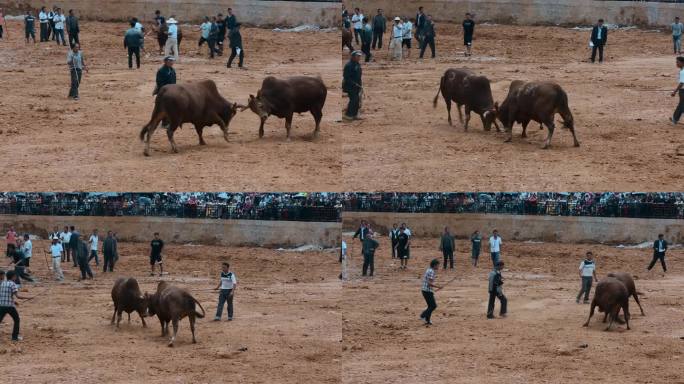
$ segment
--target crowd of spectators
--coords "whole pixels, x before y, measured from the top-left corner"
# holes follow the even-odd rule
[[[344,194],[344,210],[351,211],[430,213],[488,213],[528,215],[625,217],[646,218],[684,218],[684,193],[585,193],[348,193]]]
[[[104,193],[0,193],[0,214],[87,216],[159,216],[183,218],[204,218],[254,220],[325,221],[339,221],[342,207],[339,194],[330,193],[149,193],[121,193],[108,192]]]

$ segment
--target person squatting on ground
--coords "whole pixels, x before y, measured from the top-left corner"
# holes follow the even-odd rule
[[[471,242],[471,260],[473,267],[477,267],[478,262],[481,249],[481,242],[482,238],[479,232],[477,230],[472,233],[470,238]]]
[[[376,250],[379,246],[379,242],[375,240],[372,232],[369,232],[362,241],[362,249],[363,259],[362,276],[366,276],[368,272],[371,277],[374,275],[374,255]]]
[[[663,268],[663,272],[667,272],[667,269],[665,261],[665,254],[668,248],[668,244],[666,240],[664,240],[664,235],[659,233],[658,240],[654,241],[653,248],[653,257],[647,269],[650,271],[654,266],[657,261],[660,260],[662,268]]]
[[[79,89],[82,78],[82,74],[83,70],[88,71],[82,52],[81,52],[79,44],[74,44],[71,50],[67,54],[67,64],[70,70],[71,82],[70,89],[68,97],[79,101]]]
[[[487,319],[493,319],[494,317],[495,299],[498,298],[500,302],[500,317],[506,317],[507,309],[507,299],[503,293],[503,279],[501,273],[504,263],[500,261],[496,263],[494,269],[489,274],[488,285],[489,297],[487,313]]]
[[[362,54],[358,50],[351,53],[350,61],[345,66],[343,72],[343,81],[342,88],[343,92],[347,93],[349,99],[346,111],[343,116],[343,120],[348,121],[359,120],[360,96],[362,89],[362,70],[359,62]]]
[[[50,247],[50,251],[52,262],[52,266],[53,272],[57,281],[62,281],[64,278],[63,273],[61,267],[61,263],[63,251],[63,247],[60,242],[59,238],[53,237],[52,239],[52,243]]]
[[[232,63],[236,56],[239,58],[238,65],[239,68],[243,68],[244,58],[244,52],[241,33],[240,30],[241,23],[235,23],[230,30],[229,35],[229,41],[231,49],[231,54],[227,63],[227,68],[231,68]]]
[[[432,325],[431,319],[431,315],[437,307],[436,301],[434,295],[435,289],[441,289],[441,287],[435,284],[436,276],[435,269],[439,267],[439,262],[437,259],[433,259],[423,275],[421,292],[427,304],[427,308],[421,313],[420,318],[424,320],[426,326]]]
[[[675,110],[673,115],[670,120],[672,124],[677,124],[681,116],[684,112],[684,56],[678,56],[676,59],[676,65],[679,70],[678,83],[676,89],[672,92],[671,96],[673,97],[678,94],[679,96],[679,102]]]
[[[576,303],[579,304],[582,294],[584,294],[584,298],[583,303],[588,304],[592,285],[592,281],[598,281],[595,269],[596,267],[592,252],[588,251],[586,254],[586,258],[581,263],[579,269],[579,275],[581,279],[581,288],[576,298]]]
[[[500,260],[500,249],[502,242],[502,238],[498,235],[498,231],[494,228],[492,235],[489,239],[490,251],[490,255],[494,267]]]
[[[10,271],[6,272],[0,269],[0,323],[8,313],[13,320],[13,326],[11,338],[12,341],[21,341],[22,339],[19,333],[20,331],[20,317],[16,307],[15,298],[19,299],[28,300],[33,297],[22,297],[19,293],[18,288],[14,281],[15,277],[15,271]]]
[[[219,294],[217,310],[213,321],[220,321],[222,315],[224,304],[227,304],[227,320],[232,322],[234,314],[233,302],[234,294],[237,288],[237,279],[234,273],[230,271],[230,264],[225,261],[222,265],[222,270],[219,282],[215,290],[219,290],[220,288]]]
[[[128,52],[128,68],[131,69],[133,68],[133,63],[132,59],[135,54],[137,70],[140,68],[140,49],[143,43],[143,35],[135,26],[135,21],[130,21],[130,27],[125,34],[123,43],[125,48]]]
[[[103,272],[113,272],[115,264],[118,259],[118,242],[112,231],[108,231],[107,236],[103,242],[103,249],[104,261]]]
[[[150,265],[151,267],[150,276],[154,276],[155,270],[155,265],[159,264],[159,276],[161,277],[163,273],[162,251],[165,243],[161,239],[158,232],[154,232],[154,238],[150,244]]]
[[[447,263],[449,263],[450,269],[454,269],[454,253],[456,248],[455,245],[455,237],[450,232],[448,227],[445,227],[440,240],[439,250],[443,253],[443,269],[447,269]]]

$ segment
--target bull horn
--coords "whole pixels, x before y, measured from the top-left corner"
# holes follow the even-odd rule
[[[236,103],[235,106],[237,110],[238,108],[241,112],[249,108],[249,107],[245,105],[239,104]]]

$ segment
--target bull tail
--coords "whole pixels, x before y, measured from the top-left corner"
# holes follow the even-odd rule
[[[574,122],[572,114],[569,108],[568,98],[566,93],[561,89],[558,93],[556,103],[557,107],[557,111],[561,116],[563,120],[564,126],[566,128],[574,128]]]
[[[145,141],[145,136],[148,132],[159,124],[167,115],[160,105],[158,96],[155,102],[155,107],[153,111],[151,120],[143,127],[141,131],[139,136],[141,141]]]
[[[437,106],[438,97],[439,97],[441,90],[445,80],[445,78],[446,77],[442,76],[440,82],[440,86],[436,95],[433,100],[433,108],[436,108]]]
[[[193,297],[193,301],[201,308],[202,312],[202,314],[198,313],[200,312],[195,311],[196,316],[199,318],[204,318],[206,314],[204,309],[198,300]]]

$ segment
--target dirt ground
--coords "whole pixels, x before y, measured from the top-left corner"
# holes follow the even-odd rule
[[[37,298],[20,304],[22,343],[10,344],[11,320],[8,316],[0,326],[0,353],[4,362],[0,367],[0,375],[10,381],[33,383],[72,383],[76,377],[80,382],[101,383],[220,383],[224,382],[247,383],[335,383],[340,381],[340,342],[342,337],[340,308],[341,284],[337,276],[338,266],[336,252],[284,252],[261,248],[238,248],[207,246],[167,245],[165,252],[165,266],[169,273],[162,279],[190,290],[207,312],[206,318],[198,320],[196,331],[198,343],[192,345],[188,319],[181,321],[175,348],[169,348],[156,317],[147,319],[148,328],[143,328],[137,313],[132,315],[131,324],[127,324],[125,313],[119,330],[110,324],[113,307],[110,291],[114,281],[118,276],[135,276],[144,291],[153,292],[160,278],[148,276],[148,244],[120,243],[121,258],[113,274],[96,271],[95,280],[76,282],[78,271],[68,263],[63,263],[66,279],[64,283],[56,283],[49,278],[41,250],[47,247],[47,241],[38,241],[34,246],[32,269],[43,281],[35,285],[27,284],[25,295]],[[217,293],[210,290],[217,285],[220,263],[227,259],[238,278],[238,289],[235,295],[235,319],[227,323],[225,311],[221,322],[212,322],[216,309]]]
[[[266,76],[286,77],[297,75],[321,76],[329,89],[319,138],[313,139],[314,121],[309,113],[294,117],[291,142],[285,140],[284,120],[271,117],[267,120],[264,139],[258,139],[259,117],[249,110],[239,113],[229,125],[230,142],[225,142],[217,126],[205,130],[206,147],[200,147],[195,130],[187,124],[175,134],[180,153],[173,155],[165,133],[159,130],[153,136],[151,158],[143,157],[143,145],[138,138],[141,128],[149,121],[154,103],[155,74],[162,62],[154,35],[148,35],[141,70],[127,70],[127,53],[123,47],[123,35],[128,26],[122,23],[85,22],[81,27],[81,39],[85,58],[90,67],[81,84],[81,100],[76,102],[67,98],[70,83],[66,60],[66,48],[50,43],[24,45],[22,23],[9,21],[10,39],[0,42],[0,90],[0,139],[4,147],[5,190],[37,190],[168,191],[190,190],[195,191],[220,190],[299,191],[303,185],[309,190],[339,191],[341,167],[340,100],[341,69],[337,50],[338,34],[321,32],[280,33],[264,29],[242,28],[246,71],[226,68],[227,56],[209,60],[207,44],[197,51],[198,27],[184,26],[180,61],[176,66],[179,83],[212,78],[228,100],[246,104],[250,94],[255,94]]]
[[[389,60],[386,36],[383,50],[373,51],[376,61],[363,65],[365,97],[362,113],[364,120],[356,122],[344,132],[343,169],[346,190],[422,191],[483,190],[511,191],[528,190],[675,190],[681,187],[681,169],[684,164],[683,127],[671,125],[668,120],[678,102],[667,93],[652,90],[673,90],[678,82],[670,35],[665,32],[633,29],[610,31],[605,64],[590,64],[589,31],[558,27],[491,25],[477,25],[475,35],[473,56],[465,59],[460,25],[437,23],[437,58],[419,60],[414,38],[410,59],[398,63]],[[527,139],[521,139],[521,125],[514,126],[513,143],[504,143],[505,133],[484,132],[478,115],[474,115],[469,132],[465,132],[453,107],[454,127],[448,125],[445,103],[440,94],[436,110],[432,106],[443,72],[449,68],[469,68],[490,78],[495,101],[502,102],[512,80],[550,80],[558,82],[567,92],[581,147],[574,148],[569,130],[556,128],[550,150],[540,150],[547,133],[530,123]],[[344,62],[349,59],[346,48],[342,54]]]
[[[436,294],[437,308],[432,317],[433,326],[426,328],[418,316],[426,305],[420,293],[422,274],[432,258],[441,258],[437,238],[413,238],[409,270],[401,271],[390,256],[389,240],[383,238],[376,254],[376,277],[362,278],[359,240],[353,241],[348,280],[343,288],[343,383],[490,383],[684,383],[681,367],[684,348],[684,330],[681,325],[684,314],[682,294],[684,251],[681,247],[668,251],[669,272],[664,276],[659,265],[649,273],[645,269],[651,257],[651,249],[630,249],[599,245],[506,242],[502,247],[502,259],[507,263],[504,272],[504,291],[508,299],[508,318],[485,319],[487,303],[487,275],[491,268],[490,254],[482,252],[478,268],[470,266],[470,241],[457,239],[456,271],[437,270],[437,285],[457,278]],[[631,331],[620,325],[607,332],[603,332],[602,313],[595,314],[588,328],[581,327],[588,315],[589,305],[575,304],[575,297],[580,287],[577,269],[587,250],[592,250],[596,256],[598,276],[603,276],[611,271],[625,271],[634,275],[646,316],[642,316],[634,300],[630,299]]]

